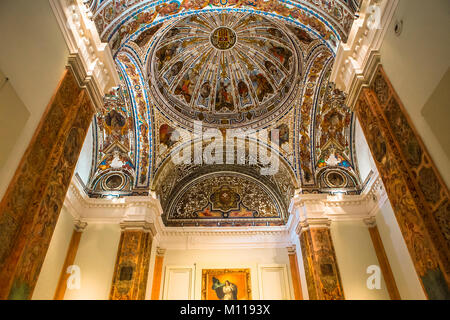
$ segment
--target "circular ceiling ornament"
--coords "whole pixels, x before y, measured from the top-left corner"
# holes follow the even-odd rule
[[[112,172],[112,173],[105,175],[101,183],[102,189],[106,191],[117,191],[121,190],[125,187],[127,180],[123,173],[119,172]]]
[[[341,188],[346,186],[347,184],[347,179],[344,174],[338,171],[329,171],[325,176],[325,180],[328,186],[332,188]]]
[[[228,50],[232,48],[233,48],[236,43],[236,33],[231,29],[227,27],[220,27],[216,29],[211,33],[211,35],[210,40],[212,45],[217,49],[220,50]]]
[[[288,28],[282,23],[256,14],[238,13],[205,13],[186,17],[176,22],[161,35],[151,53],[149,69],[149,82],[151,93],[159,110],[180,124],[189,128],[193,126],[193,121],[202,121],[204,126],[225,128],[236,127],[247,127],[258,128],[283,116],[293,105],[302,73],[300,47],[296,45]]]

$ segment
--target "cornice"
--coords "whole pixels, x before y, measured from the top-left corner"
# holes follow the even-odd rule
[[[52,9],[54,13],[68,48],[69,49],[68,66],[74,74],[80,87],[86,88],[93,102],[98,110],[103,107],[103,96],[119,83],[119,76],[117,72],[111,51],[107,43],[102,43],[98,34],[95,24],[91,19],[91,14],[89,10],[82,0],[49,0]]]
[[[125,220],[120,222],[120,227],[122,231],[141,231],[149,233],[153,236],[155,236],[156,232],[154,224],[146,221],[127,221]]]
[[[375,175],[369,184],[367,193],[363,195],[353,196],[331,197],[326,194],[305,195],[297,194],[293,199],[291,205],[291,214],[288,222],[285,226],[269,227],[166,227],[161,219],[162,210],[158,200],[153,195],[140,197],[130,197],[114,199],[97,199],[89,198],[86,194],[77,178],[73,178],[64,204],[75,219],[92,224],[102,223],[119,224],[123,228],[135,228],[141,228],[135,224],[150,223],[152,234],[157,245],[163,248],[171,248],[178,249],[189,248],[193,249],[218,248],[280,248],[292,245],[292,240],[302,229],[321,226],[326,227],[331,223],[338,221],[365,221],[375,215],[378,209],[387,199],[379,176]],[[141,210],[151,213],[152,219],[146,220]]]
[[[347,43],[341,43],[338,49],[330,80],[335,83],[337,88],[347,93],[347,99],[346,104],[351,108],[353,108],[362,88],[369,83],[372,76],[377,67],[380,62],[380,50],[383,40],[396,10],[399,0],[363,0],[359,16],[352,26]]]

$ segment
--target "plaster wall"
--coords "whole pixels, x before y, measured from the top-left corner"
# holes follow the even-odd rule
[[[63,74],[68,56],[68,49],[48,0],[1,0],[0,5],[0,35],[1,48],[0,53],[0,84],[7,76],[8,84],[0,90],[0,116],[2,127],[5,120],[9,123],[4,128],[13,127],[12,131],[1,130],[0,146],[1,150],[8,150],[0,158],[0,198],[2,197],[20,161]],[[9,92],[6,101],[4,90]]]
[[[383,278],[382,276],[380,289],[369,289],[367,285],[367,280],[373,273],[367,273],[368,266],[379,266],[379,264],[367,226],[361,221],[349,221],[347,222],[341,221],[339,222],[333,222],[331,226],[331,233],[335,250],[346,300],[389,300],[390,298]]]
[[[426,2],[419,0],[400,0],[399,4],[384,39],[381,49],[381,62],[394,88],[400,97],[411,119],[447,185],[450,186],[450,129],[448,125],[450,114],[449,101],[438,97],[446,97],[450,89],[448,75],[450,64],[450,41],[448,41],[448,32],[450,28],[450,2],[446,0],[435,0]],[[395,22],[403,20],[403,30],[399,37],[394,33]],[[430,98],[445,103],[436,103],[431,106],[427,104]],[[441,83],[447,89],[436,90]],[[434,96],[435,92],[439,96]]]
[[[177,296],[182,297],[189,294],[189,290],[192,290],[192,297],[196,300],[201,300],[201,287],[202,269],[242,269],[249,268],[251,272],[252,299],[256,300],[267,298],[282,298],[282,290],[286,289],[285,299],[293,299],[293,290],[290,270],[288,253],[286,248],[262,249],[254,249],[188,250],[167,250],[164,259],[161,295],[163,299],[166,297],[172,298]],[[180,272],[178,277],[184,286],[173,287],[168,280],[170,269],[175,269],[179,268]],[[285,266],[286,274],[285,280],[282,271],[273,273],[266,272],[265,268],[270,266],[281,269]],[[191,269],[191,283],[188,276],[183,276],[183,270],[186,270],[184,274],[188,274]],[[171,290],[177,290],[177,292],[171,292]]]
[[[377,212],[376,219],[379,232],[398,288],[400,295],[403,300],[422,300],[426,298],[420,283],[411,258],[402,235],[393,211],[389,201],[386,201]]]
[[[67,290],[65,296],[65,300],[107,300],[109,297],[117,253],[120,237],[120,226],[117,224],[89,224],[83,233],[75,260],[73,264],[79,266],[81,273],[81,282],[80,289]]]
[[[62,209],[51,240],[36,286],[32,298],[38,300],[52,300],[54,296],[55,292],[67,253],[74,228],[74,221],[72,217],[64,206]]]

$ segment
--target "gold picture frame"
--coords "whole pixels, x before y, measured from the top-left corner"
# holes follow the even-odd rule
[[[250,269],[202,269],[202,300],[252,300]]]

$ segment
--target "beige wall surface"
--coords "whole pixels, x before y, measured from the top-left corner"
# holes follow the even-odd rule
[[[90,173],[92,165],[93,157],[93,123],[91,123],[88,130],[77,164],[75,169],[75,173],[78,174],[84,184],[87,185],[89,181]]]
[[[381,47],[381,61],[389,78],[404,104],[407,111],[435,163],[448,186],[450,185],[450,160],[444,149],[445,141],[450,134],[450,126],[446,125],[446,132],[437,136],[430,127],[434,125],[428,122],[422,113],[423,109],[447,71],[450,65],[450,41],[448,41],[450,26],[450,1],[444,0],[425,1],[421,0],[401,0],[398,6],[391,24]],[[403,30],[400,36],[396,36],[394,30],[395,22],[403,19]],[[450,109],[448,100],[446,106],[442,110]]]
[[[14,143],[6,148],[7,155],[4,159],[0,159],[0,198],[2,197],[33,135],[45,109],[49,102],[63,74],[68,56],[68,50],[48,0],[0,0],[0,41],[1,45],[0,56],[0,69],[4,76],[9,78],[9,84],[17,95],[12,101],[5,103],[2,92],[8,88],[0,89],[0,118],[10,121],[14,121],[15,129],[8,131],[1,130],[0,145]],[[17,120],[20,116],[24,121]],[[1,84],[4,78],[0,78]]]
[[[388,200],[381,208],[377,214],[376,219],[379,232],[398,288],[400,295],[403,300],[421,300],[426,298],[420,283],[411,258],[390,204]]]
[[[52,300],[54,296],[55,292],[70,243],[74,228],[74,222],[72,217],[65,207],[62,209],[56,226],[38,279],[32,298],[36,300]]]
[[[338,222],[334,221],[331,226],[331,233],[335,249],[345,296],[346,300],[381,300],[390,299],[384,280],[382,279],[380,289],[369,289],[367,285],[367,280],[372,274],[367,273],[367,267],[374,265],[379,266],[378,261],[367,226],[362,221],[352,222]]]
[[[117,224],[89,224],[83,232],[74,264],[80,268],[81,274],[81,280],[80,289],[67,289],[64,300],[107,300],[109,297],[117,253],[120,237],[120,226]]]
[[[161,297],[163,297],[166,276],[168,268],[178,268],[183,269],[193,268],[193,278],[194,300],[201,300],[201,278],[203,269],[236,269],[249,268],[251,272],[252,297],[255,301],[260,298],[260,291],[259,270],[263,267],[269,265],[277,265],[275,267],[285,266],[287,271],[287,283],[289,299],[292,299],[293,295],[292,281],[289,266],[289,258],[286,248],[261,249],[256,248],[254,249],[224,249],[217,250],[213,249],[207,250],[167,250],[164,259],[161,293]],[[265,290],[268,290],[267,286],[271,280],[267,278]],[[274,290],[278,290],[279,288],[274,285]],[[261,282],[265,281],[262,278]]]

